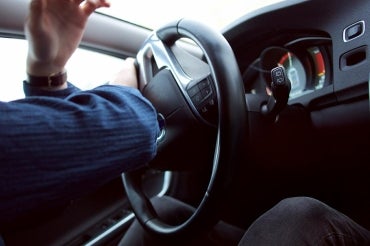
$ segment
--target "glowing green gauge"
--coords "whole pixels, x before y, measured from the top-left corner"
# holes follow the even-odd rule
[[[293,97],[302,93],[306,86],[307,78],[305,70],[303,65],[301,61],[291,52],[286,52],[279,60],[277,65],[285,68],[287,76],[291,83],[291,91],[290,96]]]

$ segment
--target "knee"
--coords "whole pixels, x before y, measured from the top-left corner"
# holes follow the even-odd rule
[[[318,207],[320,207],[324,204],[322,202],[316,199],[309,197],[289,197],[291,198],[286,198],[282,200],[278,203],[278,206],[283,206],[289,208],[296,208],[297,206],[301,208],[307,209],[307,210]]]
[[[249,228],[243,240],[251,245],[275,245],[277,241],[279,245],[293,245],[294,240],[298,240],[300,235],[306,235],[308,239],[312,235],[311,233],[322,225],[321,214],[325,205],[321,202],[315,199],[307,197],[293,197],[282,200],[277,204],[258,218]]]
[[[320,201],[313,198],[307,197],[293,197],[291,198],[287,198],[279,202],[276,206],[282,216],[293,218],[296,220],[311,220],[321,219],[327,215],[331,211],[330,207]]]

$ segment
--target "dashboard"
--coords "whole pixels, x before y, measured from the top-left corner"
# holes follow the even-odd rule
[[[297,98],[301,96],[321,89],[332,84],[331,77],[332,66],[331,59],[331,41],[329,38],[317,37],[301,37],[303,38],[294,39],[281,46],[268,46],[262,50],[258,56],[242,73],[245,86],[246,93],[256,94],[269,93],[271,78],[270,72],[274,67],[279,66],[284,67],[288,78],[291,83],[290,99]]]
[[[352,98],[368,97],[369,65],[368,42],[370,34],[366,29],[370,20],[368,12],[370,2],[358,0],[339,3],[333,0],[326,1],[314,0],[290,0],[276,4],[246,15],[225,28],[224,35],[233,49],[243,77],[246,93],[264,93],[269,86],[270,80],[268,70],[275,66],[281,66],[285,68],[292,85],[289,104],[298,103],[304,106],[311,106],[310,110],[342,103]]]
[[[335,204],[338,209],[345,212],[370,228],[369,208],[370,204],[369,186],[370,160],[369,150],[370,142],[370,99],[369,95],[370,79],[370,33],[369,29],[370,17],[370,1],[358,0],[348,1],[326,0],[289,0],[247,15],[232,23],[223,33],[233,49],[242,75],[249,114],[248,133],[250,144],[245,148],[250,161],[248,165],[254,168],[256,179],[250,178],[252,184],[261,184],[255,194],[263,202],[265,193],[271,196],[301,195],[303,190],[311,195]],[[283,66],[292,85],[287,105],[273,121],[261,115],[261,106],[270,101],[270,70],[277,66]],[[280,182],[286,186],[273,187]],[[269,185],[262,185],[267,180]],[[249,205],[243,203],[243,208]]]

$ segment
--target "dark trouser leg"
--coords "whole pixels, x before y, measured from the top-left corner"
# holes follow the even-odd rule
[[[272,245],[277,246],[282,245],[286,246],[295,245],[354,245],[358,246],[363,245],[370,245],[370,232],[356,223],[348,217],[319,201],[311,198],[303,197],[297,197],[295,198],[289,198],[282,201],[257,219],[250,227],[242,239],[239,245],[265,246]]]

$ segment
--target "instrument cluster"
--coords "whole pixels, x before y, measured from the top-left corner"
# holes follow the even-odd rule
[[[247,68],[243,74],[243,78],[245,86],[246,92],[254,94],[261,93],[268,91],[271,81],[270,71],[275,67],[279,66],[284,67],[288,78],[291,83],[290,99],[296,98],[306,94],[320,89],[330,84],[330,73],[331,69],[330,62],[330,39],[326,38],[314,38],[302,38],[294,40],[282,46],[271,46],[267,47],[262,51],[257,59]]]

